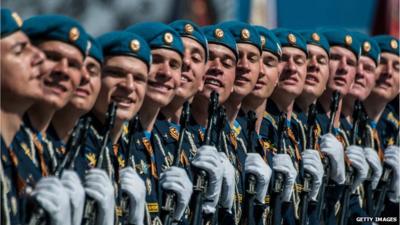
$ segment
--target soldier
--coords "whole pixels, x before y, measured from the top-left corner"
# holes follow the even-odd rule
[[[254,215],[242,214],[242,223],[254,223],[248,220],[256,215],[255,221],[259,221],[264,210],[265,198],[267,188],[270,178],[270,169],[259,153],[253,152],[246,153],[254,149],[247,149],[250,144],[248,141],[247,127],[243,127],[243,123],[238,122],[246,118],[243,111],[240,111],[242,101],[255,87],[260,71],[260,61],[262,50],[260,35],[254,27],[249,24],[241,22],[232,21],[222,23],[221,26],[229,30],[236,41],[239,55],[236,68],[235,80],[232,93],[224,104],[226,108],[227,117],[230,130],[226,133],[229,135],[230,147],[229,155],[233,163],[236,167],[236,179],[237,191],[236,195],[238,212],[236,212],[236,216],[240,216],[240,210],[244,210],[245,207],[252,207],[254,206],[245,206],[243,201],[245,192],[245,174],[252,174],[256,175],[257,182],[256,193],[257,198],[254,204],[255,209]]]
[[[347,188],[348,193],[351,185],[348,179],[345,185],[344,148],[348,146],[348,139],[345,133],[340,129],[339,118],[342,106],[342,98],[347,95],[354,80],[357,63],[360,53],[360,42],[347,31],[342,29],[327,29],[320,32],[327,38],[331,48],[330,49],[329,72],[330,74],[325,92],[320,97],[317,104],[318,115],[323,134],[328,133],[327,135],[322,136],[320,141],[321,151],[325,153],[329,158],[330,172],[327,176],[329,180],[324,199],[320,200],[319,204],[324,203],[322,219],[328,224],[336,224],[336,215],[340,209],[340,215],[345,215],[349,205],[344,206],[343,190]],[[332,94],[336,90],[340,95],[337,106],[338,110],[332,113],[330,107]],[[333,124],[329,124],[329,119],[333,119]],[[339,198],[343,198],[342,199],[339,206]],[[329,118],[331,114],[334,118]],[[347,167],[350,167],[348,162]],[[338,143],[339,140],[342,144]]]
[[[134,144],[139,149],[144,149],[144,151],[135,151],[134,154],[142,179],[146,182],[147,198],[147,207],[153,221],[160,222],[160,212],[159,205],[163,196],[157,185],[159,184],[163,191],[173,191],[177,196],[176,206],[173,217],[173,221],[178,222],[182,219],[192,193],[192,184],[187,174],[184,169],[169,164],[170,157],[165,150],[160,137],[153,129],[160,109],[170,103],[174,97],[181,81],[181,72],[184,48],[180,36],[174,29],[167,25],[155,22],[148,23],[140,23],[127,28],[126,31],[140,35],[147,41],[151,49],[151,53],[153,60],[151,65],[147,83],[147,88],[143,105],[139,112],[139,119],[141,128],[136,132],[138,136]],[[163,164],[171,166],[164,170],[159,166]],[[179,177],[179,181],[175,180]]]
[[[192,120],[190,126],[190,130],[194,136],[195,142],[198,147],[205,143],[206,129],[210,116],[207,107],[204,107],[209,103],[212,91],[216,91],[219,94],[218,103],[223,104],[227,99],[232,91],[233,87],[237,57],[237,48],[236,43],[230,32],[218,25],[202,27],[202,30],[206,37],[209,44],[209,62],[204,77],[204,88],[196,94],[191,105],[192,111]],[[234,169],[224,153],[218,153],[216,148],[208,146],[203,146],[197,150],[196,155],[192,161],[192,165],[196,168],[206,171],[209,179],[209,184],[203,198],[211,200],[205,202],[202,207],[205,220],[211,220],[214,216],[218,216],[215,221],[223,221],[229,218],[233,223],[232,214],[235,212],[231,210],[234,198],[234,190],[235,184]],[[216,145],[217,141],[215,137],[219,135],[215,131],[210,131],[213,137],[206,137],[211,139],[211,145]],[[225,147],[216,146],[220,152],[227,153]],[[224,180],[227,188],[221,190],[221,185]],[[218,210],[218,200],[220,200],[220,205]],[[221,146],[225,146],[221,142]]]
[[[398,95],[399,91],[399,40],[389,35],[375,36],[374,39],[378,44],[381,50],[381,59],[376,71],[378,77],[376,81],[375,85],[370,94],[365,101],[365,108],[369,119],[373,121],[371,124],[371,131],[373,135],[374,144],[379,139],[381,143],[376,143],[376,147],[381,147],[384,151],[384,157],[379,158],[393,170],[391,181],[393,183],[387,183],[383,182],[383,177],[375,193],[381,192],[383,186],[388,186],[389,191],[384,200],[384,210],[378,206],[376,216],[397,216],[399,208],[399,197],[398,180],[399,174],[398,135],[399,131],[398,124],[398,118],[394,117],[392,112],[385,112],[385,106]],[[384,174],[387,169],[384,169]]]
[[[280,74],[278,85],[273,92],[267,104],[266,108],[268,112],[275,121],[278,121],[278,117],[283,113],[287,114],[284,122],[288,125],[281,131],[275,129],[277,136],[282,135],[277,132],[283,132],[283,144],[281,148],[273,158],[273,167],[275,172],[283,173],[285,178],[284,187],[281,194],[282,200],[278,199],[278,193],[274,193],[273,197],[275,202],[274,205],[279,208],[272,208],[273,212],[273,223],[280,222],[282,218],[287,224],[294,224],[296,220],[300,220],[300,215],[299,210],[301,186],[300,182],[303,176],[303,169],[308,169],[306,159],[311,161],[311,163],[318,167],[321,163],[319,157],[315,157],[315,151],[303,151],[302,147],[305,143],[300,137],[301,129],[295,120],[297,115],[293,112],[294,99],[302,93],[306,77],[307,46],[305,40],[299,33],[286,29],[275,29],[274,33],[280,41],[282,46],[282,58],[279,64]],[[312,175],[316,185],[321,175],[321,171],[308,170]],[[281,205],[277,204],[278,201],[282,201]],[[316,189],[318,190],[318,186],[314,185]]]
[[[100,214],[105,212],[110,216],[106,218],[108,224],[121,224],[125,223],[136,224],[143,224],[145,201],[145,187],[143,182],[132,167],[126,167],[128,159],[126,157],[128,149],[123,149],[121,145],[123,141],[121,137],[124,123],[132,119],[142,105],[146,88],[146,83],[151,61],[150,49],[146,42],[139,36],[128,32],[112,32],[102,35],[98,39],[105,57],[101,78],[101,88],[93,109],[91,113],[94,121],[92,129],[92,135],[90,143],[85,154],[87,159],[91,166],[96,163],[100,156],[99,148],[102,141],[98,135],[104,127],[107,120],[105,116],[109,107],[112,102],[116,103],[117,107],[114,124],[110,131],[110,138],[106,155],[106,163],[105,168],[114,185],[109,201],[115,202],[116,206],[115,211],[115,222],[113,223],[114,210],[107,209],[109,206],[107,202],[101,208]],[[121,205],[121,193],[126,193],[131,203],[128,212],[122,212]],[[102,193],[95,193],[98,191],[93,188],[91,197],[93,198]],[[127,219],[123,218],[124,213]]]
[[[170,24],[180,35],[185,48],[182,69],[180,85],[173,100],[166,106],[162,108],[155,125],[155,129],[160,137],[166,153],[171,156],[176,156],[176,152],[178,147],[179,132],[180,128],[179,124],[181,114],[183,109],[183,105],[186,101],[191,102],[195,94],[203,88],[203,80],[208,58],[208,46],[206,38],[198,26],[191,21],[183,20],[177,20]],[[183,155],[179,156],[182,164],[186,167],[186,171],[190,173],[190,163],[197,151],[192,134],[186,133],[183,142]],[[162,162],[162,160],[157,161]]]
[[[57,149],[50,158],[52,164],[52,168],[58,168],[68,154],[75,154],[70,152],[73,149],[67,149],[67,144],[73,135],[81,135],[80,133],[73,134],[74,128],[79,122],[80,117],[91,110],[96,100],[100,90],[101,69],[101,65],[103,61],[103,54],[100,46],[96,40],[90,37],[91,48],[90,49],[89,54],[85,59],[83,65],[82,73],[87,73],[87,76],[83,76],[80,84],[68,104],[61,109],[55,112],[47,131],[47,137],[51,142],[54,149]],[[70,195],[81,195],[80,201],[71,202],[75,208],[74,214],[72,219],[74,224],[81,224],[82,216],[83,212],[85,191],[82,189],[69,190]],[[67,162],[70,165],[65,165],[66,169],[73,169],[79,176],[81,180],[84,180],[86,171],[85,160],[83,157],[76,157],[75,161]],[[63,174],[64,177],[69,177],[74,176],[68,171],[64,169]],[[79,156],[83,154],[80,152]]]
[[[380,146],[374,150],[376,144],[372,145],[365,142],[367,137],[361,133],[361,129],[367,129],[363,132],[370,129],[359,126],[355,120],[361,120],[363,118],[353,118],[353,115],[357,116],[358,112],[355,105],[360,104],[367,98],[375,84],[376,76],[375,70],[379,62],[380,49],[377,43],[366,35],[354,32],[352,34],[362,42],[362,48],[361,55],[358,61],[357,70],[354,82],[348,94],[344,98],[342,112],[341,125],[347,134],[347,136],[351,138],[352,149],[358,148],[359,150],[351,150],[360,154],[356,157],[353,152],[348,156],[354,166],[359,168],[356,172],[365,174],[365,177],[362,177],[354,182],[353,189],[352,202],[350,208],[350,221],[354,221],[358,216],[367,216],[366,211],[362,210],[360,205],[359,196],[360,190],[355,191],[359,185],[363,183],[363,179],[367,179],[368,170],[371,169],[371,177],[373,185],[364,190],[370,193],[365,193],[362,199],[370,198],[368,197],[373,195],[372,190],[376,188],[382,172],[382,168],[378,154],[384,156]],[[372,209],[369,209],[369,215],[372,215]],[[372,134],[372,133],[367,135],[369,140]],[[367,204],[371,204],[373,202],[366,202]],[[358,121],[358,123],[365,123],[361,121]],[[365,148],[361,152],[360,148]],[[371,126],[366,124],[368,128]],[[358,129],[353,133],[354,129]],[[355,103],[357,99],[359,102]]]
[[[319,149],[318,140],[321,130],[320,124],[316,121],[313,126],[313,121],[308,121],[308,117],[310,113],[315,113],[309,111],[309,107],[315,104],[318,97],[321,96],[325,89],[329,75],[329,44],[327,40],[320,32],[312,30],[309,30],[300,32],[306,41],[308,53],[307,66],[307,73],[303,90],[300,96],[296,100],[294,106],[294,110],[297,116],[293,118],[299,125],[301,139],[304,140],[303,149],[305,156],[303,154],[303,166],[305,171],[309,173],[310,170],[318,171],[323,171],[321,162],[316,163],[309,159],[309,157],[319,157],[319,155],[315,155]],[[313,177],[313,186],[309,191],[310,202],[301,202],[302,206],[308,208],[308,215],[304,214],[300,217],[308,217],[309,223],[317,223],[321,220],[318,217],[319,212],[317,207],[318,203],[318,196],[319,190],[322,180],[322,173],[318,173],[319,176]],[[313,129],[312,136],[309,136],[309,129]],[[302,201],[307,201],[307,200],[303,194]],[[303,222],[308,220],[306,218],[302,218]],[[310,125],[314,127],[306,127],[306,125]]]
[[[22,224],[20,210],[17,201],[18,196],[17,189],[17,179],[18,175],[14,173],[13,166],[18,166],[19,162],[15,155],[15,147],[18,143],[13,140],[15,136],[21,127],[23,115],[30,106],[36,101],[42,97],[43,93],[41,79],[48,71],[43,67],[45,56],[39,49],[32,45],[28,37],[21,29],[23,21],[16,12],[2,8],[0,12],[1,18],[1,108],[0,106],[1,128],[2,172],[1,176],[2,190],[2,223],[9,224]]]

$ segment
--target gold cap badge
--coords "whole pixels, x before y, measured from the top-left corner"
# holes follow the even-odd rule
[[[393,49],[397,49],[398,48],[398,44],[396,40],[394,39],[392,39],[390,43],[390,45]]]
[[[345,38],[345,43],[348,47],[349,46],[352,44],[352,40],[353,41],[351,36],[350,35],[346,35]]]
[[[75,42],[77,39],[78,41],[78,39],[80,35],[80,33],[77,27],[72,27],[69,32],[69,40],[73,42]]]
[[[260,38],[261,42],[261,46],[264,47],[265,47],[266,41],[266,40],[265,36],[261,35]]]
[[[19,13],[13,12],[11,16],[12,16],[15,22],[17,23],[18,27],[21,27],[23,23],[23,21],[19,15],[17,14]]]
[[[130,43],[130,47],[133,52],[138,52],[140,49],[140,42],[136,39],[132,40]]]
[[[170,33],[168,32],[164,34],[164,42],[169,45],[173,42],[173,35]]]
[[[363,44],[363,48],[364,52],[368,52],[367,53],[371,50],[371,44],[367,41],[366,40]]]
[[[296,44],[296,38],[294,34],[290,33],[287,38],[288,38],[289,43],[292,44]]]
[[[312,35],[312,39],[316,42],[319,42],[320,41],[320,37],[317,33],[313,33]]]
[[[215,37],[219,39],[223,38],[224,34],[223,30],[219,28],[217,28],[216,30],[215,28],[214,35]]]
[[[185,33],[190,34],[192,34],[194,30],[193,26],[190,24],[186,24],[184,27],[184,29]]]
[[[250,37],[250,33],[248,29],[242,29],[241,32],[241,39],[244,40],[248,40]]]

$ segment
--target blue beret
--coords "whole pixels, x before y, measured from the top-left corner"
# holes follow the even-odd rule
[[[134,33],[139,35],[145,40],[146,40],[151,49],[164,48],[172,50],[178,52],[182,57],[184,53],[184,46],[179,34],[171,27],[165,24],[158,22],[146,22],[140,23],[134,25],[127,28],[126,31]]]
[[[221,23],[220,24],[221,27],[227,29],[232,35],[235,39],[236,43],[245,43],[253,45],[259,49],[260,53],[262,52],[262,46],[259,33],[257,31],[253,26],[247,23],[242,22],[238,21],[230,21]]]
[[[361,55],[366,56],[372,59],[376,64],[376,66],[379,62],[380,58],[380,49],[378,43],[373,39],[367,35],[359,32],[351,32],[352,35],[358,39],[361,43]]]
[[[20,30],[23,23],[22,19],[21,19],[17,13],[5,8],[1,8],[1,38],[5,38],[4,37],[17,31]]]
[[[282,47],[292,47],[297,48],[301,50],[307,55],[308,55],[307,46],[306,42],[302,35],[301,36],[298,32],[283,28],[280,28],[272,30],[277,38],[278,38],[280,42]]]
[[[400,55],[399,48],[399,40],[394,37],[390,35],[379,35],[372,38],[378,43],[378,44],[381,50],[381,52],[386,52],[391,53],[396,55]]]
[[[238,59],[238,51],[235,39],[234,38],[230,32],[218,25],[212,25],[208,26],[202,27],[202,30],[206,37],[208,41],[208,43],[211,43],[225,46],[233,52],[236,58],[237,61]]]
[[[134,34],[130,32],[122,31],[117,31],[111,32],[105,34],[101,36],[97,39],[99,42],[103,50],[103,55],[108,56],[122,55],[131,56],[137,58],[141,60],[150,68],[152,58],[151,57],[151,50],[145,40],[138,35]]]
[[[204,49],[206,54],[206,61],[208,58],[208,44],[207,39],[203,33],[198,25],[191,21],[187,20],[178,20],[169,24],[172,28],[176,30],[182,37],[186,37],[191,38],[198,42]]]
[[[341,29],[323,29],[319,31],[327,38],[329,43],[331,47],[335,46],[339,46],[345,48],[346,48],[354,53],[358,59],[361,54],[361,45],[360,41],[349,32],[347,30]]]
[[[329,55],[330,47],[329,43],[327,39],[324,35],[317,31],[313,30],[302,30],[304,31],[299,31],[299,32],[303,37],[306,41],[307,44],[315,45],[320,47],[325,50],[328,55]]]
[[[102,48],[100,44],[97,40],[90,36],[89,35],[89,40],[91,45],[90,48],[89,53],[88,55],[92,57],[98,61],[102,64],[104,60]]]
[[[83,54],[85,56],[87,55],[89,38],[86,32],[79,22],[69,17],[61,15],[43,15],[39,16],[35,16],[28,19],[24,22],[22,29],[30,38],[32,40],[56,40],[68,43],[78,48]]]
[[[261,43],[263,52],[264,51],[268,51],[274,54],[279,58],[281,58],[282,53],[280,41],[278,39],[273,33],[273,32],[262,26],[254,26],[257,31],[260,35]]]

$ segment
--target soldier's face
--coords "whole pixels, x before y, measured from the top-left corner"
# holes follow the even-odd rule
[[[91,110],[94,105],[99,93],[101,84],[101,66],[99,62],[95,59],[89,56],[85,58],[83,69],[83,74],[80,86],[76,89],[74,95],[66,107],[72,107],[77,110],[79,110],[85,113]]]
[[[234,93],[239,96],[244,97],[250,93],[254,88],[259,76],[260,70],[260,53],[258,49],[254,46],[250,44],[239,43],[238,45],[239,55],[239,59],[236,68],[236,75],[234,85]]]
[[[329,89],[338,91],[343,96],[347,95],[354,80],[356,72],[357,63],[357,59],[355,54],[349,50],[345,48],[336,46],[330,48],[329,72],[330,74],[328,84]]]
[[[44,85],[45,101],[54,107],[59,109],[65,106],[73,96],[76,89],[80,85],[82,74],[83,56],[78,48],[69,44],[59,41],[43,41],[37,45],[46,55],[47,58],[46,63],[50,66],[51,70],[50,74],[44,78]]]
[[[142,105],[144,99],[148,78],[148,69],[146,64],[139,59],[128,56],[113,56],[109,57],[106,57],[102,73],[100,93],[95,104],[95,110],[103,114],[105,114],[111,101],[117,102],[117,112],[116,117],[120,120],[130,120],[139,110]]]
[[[202,90],[204,83],[204,79],[203,81],[206,66],[205,62],[206,60],[206,56],[205,49],[196,41],[190,38],[183,37],[182,40],[184,44],[185,49],[182,68],[181,77],[181,83],[177,90],[177,94],[176,95],[184,99],[188,99],[194,96],[198,91]]]
[[[362,101],[366,99],[372,90],[372,89],[375,85],[376,75],[376,66],[374,61],[370,58],[365,56],[361,56],[359,59],[357,67],[357,71],[356,73],[354,82],[350,89],[349,94],[353,96]]]
[[[329,57],[325,50],[315,45],[307,45],[308,52],[307,69],[307,73],[303,93],[314,97],[318,97],[322,95],[322,94],[325,89],[329,76]]]
[[[150,70],[147,89],[146,94],[146,101],[149,100],[152,104],[156,104],[161,107],[165,106],[170,103],[175,95],[180,84],[181,80],[182,59],[180,55],[176,52],[172,50],[164,49],[156,49],[151,51],[152,53],[153,61]]]
[[[387,100],[392,100],[395,96],[399,94],[400,70],[400,57],[394,54],[383,52],[381,55],[381,60],[378,66],[376,71],[378,76],[375,86],[372,91],[372,93],[381,97]]]
[[[204,88],[199,94],[209,99],[212,91],[214,90],[219,93],[219,102],[224,103],[228,98],[231,93],[232,93],[235,79],[236,62],[236,58],[234,53],[228,48],[222,45],[216,44],[209,44],[209,58],[208,67],[205,74]]]
[[[23,104],[22,99],[27,99],[30,101],[39,99],[43,97],[42,83],[42,79],[46,74],[48,72],[43,65],[46,56],[37,48],[31,44],[28,38],[24,33],[19,31],[0,39],[1,47],[1,55],[0,59],[1,65],[1,98],[9,101],[15,99],[14,104]]]
[[[255,86],[253,90],[249,95],[249,97],[253,98],[254,97],[264,99],[270,97],[274,89],[278,82],[279,76],[279,71],[278,67],[279,61],[278,57],[271,53],[266,51],[263,51],[260,62],[260,71],[258,79]]]
[[[296,96],[300,95],[302,91],[304,86],[307,69],[306,59],[306,54],[301,50],[297,48],[291,47],[283,47],[282,50],[282,59],[280,63],[279,62],[279,67],[281,67],[281,72],[278,85],[276,89],[280,92],[288,94],[292,96]]]

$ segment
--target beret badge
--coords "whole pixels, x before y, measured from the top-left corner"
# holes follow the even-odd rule
[[[396,40],[392,39],[394,40],[391,40],[390,45],[393,49],[397,49],[398,48],[398,44]]]
[[[74,42],[79,39],[80,33],[77,27],[72,27],[69,32],[69,40],[72,42]]]
[[[133,39],[130,43],[130,47],[133,52],[138,52],[140,49],[140,43],[137,39]]]
[[[190,24],[186,24],[184,27],[184,29],[185,33],[190,34],[192,34],[194,30],[193,26]]]
[[[264,47],[266,43],[266,39],[265,36],[261,35],[260,38],[262,47]]]
[[[317,33],[313,33],[312,35],[312,39],[316,42],[319,42],[320,41],[320,37]]]
[[[345,38],[345,43],[348,47],[349,46],[351,45],[353,41],[351,36],[350,35],[346,35]]]
[[[168,32],[164,34],[164,42],[168,45],[170,45],[173,41],[174,38],[173,37],[171,33]]]
[[[248,29],[242,29],[241,32],[241,39],[244,40],[248,40],[250,37],[250,33]]]
[[[367,41],[366,40],[363,44],[363,48],[364,52],[368,52],[367,53],[371,50],[371,44]]]
[[[287,37],[287,38],[289,42],[289,43],[293,45],[294,44],[296,44],[296,38],[294,34],[290,33]]]
[[[19,27],[21,27],[23,23],[23,21],[19,15],[17,14],[19,13],[13,12],[12,15],[11,15],[18,26]]]
[[[222,39],[224,35],[223,29],[222,31],[220,28],[217,28],[216,30],[215,28],[214,35],[217,39]]]

